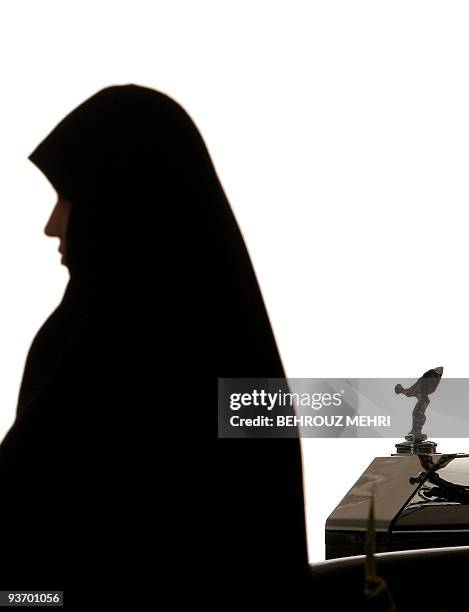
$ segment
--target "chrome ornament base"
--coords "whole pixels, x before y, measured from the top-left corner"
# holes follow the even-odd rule
[[[426,439],[425,433],[418,437],[411,434],[409,434],[405,437],[405,441],[396,444],[395,447],[397,452],[394,454],[401,455],[412,455],[435,454],[436,452],[437,443]]]

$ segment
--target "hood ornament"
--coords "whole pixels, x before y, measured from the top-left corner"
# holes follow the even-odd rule
[[[415,397],[417,401],[412,414],[412,429],[405,437],[405,442],[396,444],[397,454],[429,454],[436,453],[436,443],[428,440],[426,434],[422,433],[422,429],[426,419],[425,412],[430,402],[429,395],[433,393],[437,389],[443,373],[443,367],[437,367],[426,372],[410,387],[406,389],[400,384],[396,385],[395,390],[395,394],[403,394],[409,397]]]

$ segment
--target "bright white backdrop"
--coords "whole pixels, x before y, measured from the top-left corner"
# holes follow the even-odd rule
[[[445,376],[469,376],[467,313],[469,296],[467,291],[469,175],[469,7],[466,2],[406,1],[209,1],[186,2],[9,0],[0,7],[0,52],[3,59],[0,125],[0,277],[1,281],[0,340],[0,434],[4,433],[12,421],[25,355],[34,333],[60,299],[68,276],[60,266],[56,243],[41,234],[54,202],[54,191],[25,157],[54,124],[78,103],[105,85],[132,82],[151,86],[170,94],[189,111],[205,138],[252,255],[289,377],[323,377],[417,376],[430,367],[445,365]],[[311,561],[322,559],[324,519],[374,456],[392,452],[392,440],[346,441],[327,440],[304,443],[305,484]],[[449,440],[439,443],[442,450],[467,450],[467,440]]]

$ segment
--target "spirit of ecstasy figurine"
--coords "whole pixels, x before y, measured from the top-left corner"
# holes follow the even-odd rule
[[[412,428],[408,435],[405,436],[406,442],[396,444],[397,454],[411,454],[436,453],[436,443],[431,441],[427,441],[427,435],[421,432],[426,419],[425,411],[430,402],[429,395],[433,393],[437,388],[443,373],[443,367],[437,367],[426,372],[410,387],[406,389],[399,384],[395,386],[395,393],[417,398],[417,402],[414,408],[412,416]]]

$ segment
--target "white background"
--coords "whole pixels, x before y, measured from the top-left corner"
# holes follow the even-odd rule
[[[54,191],[25,157],[56,123],[78,103],[105,85],[132,82],[154,87],[172,95],[188,110],[203,134],[246,239],[266,301],[287,373],[291,377],[325,377],[418,376],[431,367],[444,365],[446,376],[468,377],[467,289],[469,176],[469,7],[466,2],[403,1],[245,1],[91,2],[9,0],[0,5],[0,51],[2,59],[0,130],[0,275],[1,281],[0,344],[0,432],[5,432],[13,420],[17,394],[27,349],[39,326],[61,298],[68,274],[59,264],[57,241],[44,238],[42,231],[54,203]],[[310,560],[323,559],[323,529],[327,515],[375,455],[387,455],[394,449],[392,440],[327,440],[309,440],[303,445]],[[440,440],[440,450],[467,450],[467,440]]]

